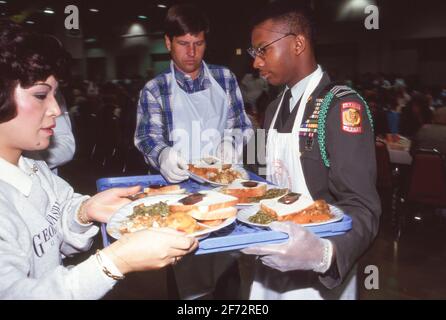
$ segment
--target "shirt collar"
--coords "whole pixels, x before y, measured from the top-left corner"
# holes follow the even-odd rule
[[[175,74],[175,78],[181,87],[187,91],[192,91],[190,92],[201,90],[203,89],[203,85],[208,82],[205,82],[205,77],[206,79],[204,72],[203,61],[200,66],[200,70],[199,74],[197,78],[193,80],[190,76],[183,72],[173,63],[174,67]]]
[[[17,167],[0,157],[0,180],[1,180],[13,186],[24,195],[28,197],[30,193],[32,185],[32,181],[30,177],[33,173],[35,173],[28,163],[26,161],[24,157],[20,157]]]
[[[314,72],[308,75],[297,83],[291,88],[291,91],[293,99],[294,100],[297,102],[302,96],[305,91],[306,88],[312,75],[317,71],[317,68]]]

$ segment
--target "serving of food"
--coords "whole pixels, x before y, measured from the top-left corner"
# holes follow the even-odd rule
[[[191,178],[201,183],[208,183],[215,186],[222,186],[231,184],[234,180],[239,179],[248,179],[249,176],[247,172],[240,166],[229,164],[224,164],[218,159],[210,157],[211,158],[205,158],[189,165],[189,171],[191,175]]]
[[[142,229],[157,228],[162,228],[167,227],[190,234],[203,229],[203,227],[198,224],[196,220],[187,214],[183,213],[170,213],[169,206],[166,202],[161,201],[150,205],[146,205],[142,203],[133,208],[133,213],[129,216],[127,220],[122,223],[119,230],[121,234],[131,232],[135,232]]]
[[[214,190],[221,193],[230,195],[234,196],[238,198],[238,205],[252,205],[258,203],[262,200],[272,199],[280,197],[284,195],[289,191],[285,188],[277,188],[264,182],[255,181],[251,180],[245,180],[237,179],[227,186],[217,188]]]
[[[126,233],[133,232],[143,229],[169,228],[186,233],[191,236],[201,236],[220,229],[229,225],[234,222],[237,211],[233,206],[237,203],[237,198],[219,194],[215,192],[207,191],[186,195],[161,195],[139,199],[119,209],[112,217],[107,225],[107,232],[113,237],[117,239]]]
[[[240,211],[237,216],[238,220],[251,225],[258,226],[267,226],[274,221],[289,221],[306,226],[312,226],[325,224],[335,222],[340,220],[344,217],[342,211],[335,207],[329,205],[323,200],[318,200],[314,201],[311,199],[296,193],[291,192],[279,198],[266,200],[261,200],[260,204]]]

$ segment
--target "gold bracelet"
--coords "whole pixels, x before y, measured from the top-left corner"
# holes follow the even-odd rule
[[[77,212],[77,217],[79,221],[83,224],[89,224],[93,222],[89,220],[88,220],[83,213],[84,206],[88,199],[86,200],[84,200],[79,207],[78,211]]]
[[[104,266],[101,255],[100,250],[97,250],[95,255],[98,261],[98,262],[101,267],[103,272],[109,277],[115,280],[121,280],[125,278],[125,276],[121,275],[123,276],[116,275],[111,272]]]

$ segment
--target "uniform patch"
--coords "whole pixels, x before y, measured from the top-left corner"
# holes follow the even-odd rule
[[[346,102],[341,104],[341,114],[342,130],[346,132],[351,133],[357,134],[362,133],[361,105],[356,102]]]

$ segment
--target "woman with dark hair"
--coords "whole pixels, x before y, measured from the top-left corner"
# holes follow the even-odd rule
[[[139,187],[109,189],[92,197],[76,194],[68,183],[52,173],[45,162],[29,159],[22,155],[24,151],[38,151],[48,147],[55,125],[55,120],[61,113],[55,97],[59,81],[66,73],[66,67],[69,57],[55,38],[28,32],[19,25],[0,20],[0,271],[0,298],[8,299],[98,299],[111,290],[116,282],[129,272],[156,269],[175,262],[196,247],[197,242],[180,234],[163,231],[143,231],[126,235],[108,247],[99,251],[83,262],[70,268],[62,266],[63,258],[89,249],[99,229],[92,222],[106,222],[117,209],[130,201],[126,197],[138,191]]]

